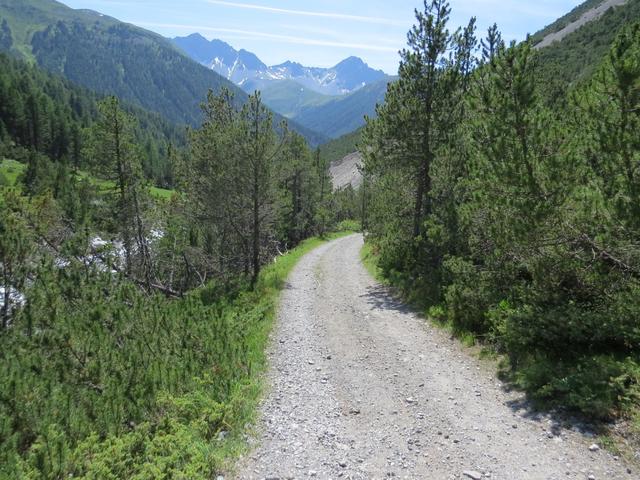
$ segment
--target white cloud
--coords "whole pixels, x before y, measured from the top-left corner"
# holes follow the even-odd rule
[[[274,13],[293,15],[329,18],[387,25],[402,26],[406,26],[405,22],[391,19],[374,17],[344,14],[333,12],[321,12],[270,7],[262,5],[234,2],[223,0],[206,0],[208,3],[237,8],[256,10]]]
[[[293,36],[267,33],[263,32],[219,27],[214,27],[195,25],[179,24],[144,22],[138,22],[134,21],[133,23],[140,26],[176,29],[181,29],[188,32],[206,32],[238,34],[247,37],[255,39],[269,39],[284,43],[303,45],[332,47],[337,48],[346,48],[366,51],[397,52],[397,48],[388,46],[356,43],[313,39]]]

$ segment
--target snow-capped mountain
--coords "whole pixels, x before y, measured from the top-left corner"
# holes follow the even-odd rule
[[[279,65],[267,66],[254,54],[245,50],[237,50],[221,40],[208,40],[197,33],[189,36],[173,38],[173,42],[193,59],[217,72],[249,92],[263,88],[272,82],[282,80],[292,80],[311,90],[327,95],[342,95],[354,92],[365,86],[384,79],[388,76],[382,71],[370,68],[364,61],[357,57],[350,57],[331,68],[306,67],[298,63],[288,61]]]

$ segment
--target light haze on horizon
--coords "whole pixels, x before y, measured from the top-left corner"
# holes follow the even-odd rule
[[[359,56],[371,66],[392,74],[396,74],[399,58],[397,52],[406,45],[406,33],[414,22],[414,8],[424,8],[421,0],[361,0],[351,1],[329,0],[183,0],[177,2],[170,0],[60,0],[70,7],[90,9],[156,32],[167,37],[184,36],[197,32],[209,39],[218,38],[238,49],[243,48],[254,53],[269,66],[289,60],[308,66],[331,67],[350,55]],[[482,36],[490,24],[497,23],[506,40],[523,40],[528,33],[534,33],[580,4],[584,0],[450,0],[452,11],[450,29],[466,24],[471,16],[477,16],[478,36]]]

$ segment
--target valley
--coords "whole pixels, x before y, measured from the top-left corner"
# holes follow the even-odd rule
[[[358,57],[349,57],[331,68],[305,67],[297,63],[288,61],[276,66],[268,67],[252,53],[245,50],[236,51],[233,47],[217,39],[209,41],[197,33],[186,37],[173,38],[173,42],[193,59],[217,72],[247,92],[260,91],[266,104],[277,112],[311,130],[333,139],[349,133],[363,126],[365,116],[374,117],[376,104],[383,102],[387,86],[394,78],[379,70],[373,70]]]
[[[553,5],[526,0],[498,6],[487,0],[464,6],[457,0],[428,0],[403,7],[381,0],[359,3],[206,0],[126,2],[94,0],[0,0],[0,478],[9,480],[106,479],[336,479],[403,478],[535,480],[637,479],[640,465],[640,0],[559,0]]]

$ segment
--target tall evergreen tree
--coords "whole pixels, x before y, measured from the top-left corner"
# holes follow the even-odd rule
[[[148,187],[142,175],[142,165],[140,153],[134,142],[134,126],[132,118],[121,109],[117,98],[109,97],[99,104],[101,117],[98,123],[92,128],[87,155],[99,175],[108,180],[113,181],[115,186],[113,207],[117,220],[116,228],[120,236],[124,252],[126,274],[133,276],[140,276],[149,288],[151,284],[151,260],[148,242],[148,230],[144,220],[144,210],[148,195]]]

